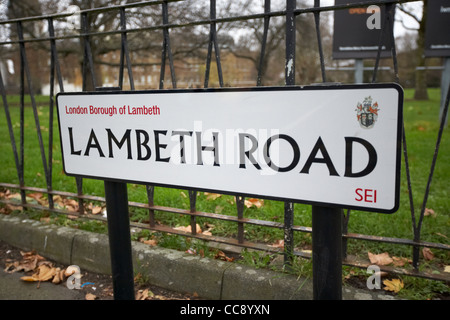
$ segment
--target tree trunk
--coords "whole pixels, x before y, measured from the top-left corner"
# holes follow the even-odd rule
[[[427,4],[428,0],[423,0],[423,8],[422,17],[418,33],[417,46],[417,66],[425,66],[424,45],[425,47],[425,32],[427,9]],[[416,70],[415,75],[415,90],[414,99],[419,100],[428,100],[427,85],[426,74],[426,70]]]

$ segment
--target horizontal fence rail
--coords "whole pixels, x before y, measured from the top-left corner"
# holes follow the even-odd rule
[[[94,39],[117,36],[114,41],[120,43],[118,47],[119,54],[117,86],[122,89],[136,90],[134,67],[141,66],[133,61],[136,55],[131,48],[130,35],[158,34],[162,43],[159,47],[160,61],[155,64],[160,66],[158,87],[163,90],[167,84],[165,76],[170,75],[170,83],[173,89],[178,86],[172,34],[176,29],[203,27],[208,28],[208,38],[204,43],[204,77],[200,83],[205,89],[212,85],[211,73],[216,67],[218,87],[226,86],[220,34],[221,25],[262,20],[261,49],[258,54],[257,73],[252,86],[262,86],[264,77],[263,71],[267,49],[269,28],[273,18],[285,18],[285,61],[295,61],[297,39],[295,25],[298,16],[313,15],[321,78],[323,83],[327,82],[327,71],[320,26],[321,14],[338,10],[376,5],[386,7],[386,19],[382,24],[382,34],[390,39],[392,50],[393,77],[395,82],[400,82],[394,36],[389,27],[393,22],[395,5],[413,1],[376,0],[343,5],[320,6],[320,1],[315,0],[312,7],[297,8],[295,1],[287,1],[284,10],[273,10],[271,0],[264,0],[262,12],[226,17],[216,15],[216,0],[210,0],[208,15],[192,21],[178,17],[173,21],[170,8],[184,2],[179,0],[161,1],[145,1],[107,7],[81,10],[75,13],[62,13],[11,19],[0,22],[0,27],[10,31],[10,37],[0,40],[0,48],[6,51],[5,58],[16,53],[20,71],[19,88],[20,101],[18,105],[20,109],[19,138],[15,134],[9,108],[15,108],[15,102],[8,101],[8,87],[0,74],[0,89],[19,184],[0,182],[0,188],[18,190],[21,195],[20,207],[47,211],[105,221],[103,217],[85,213],[86,201],[106,202],[103,197],[83,194],[83,179],[75,178],[77,193],[53,190],[54,110],[54,93],[65,91],[64,75],[65,67],[61,62],[65,47],[70,44],[78,47],[82,68],[82,91],[92,91],[99,87],[97,70],[98,57],[93,54],[96,48]],[[311,253],[294,249],[294,232],[311,233],[313,228],[293,224],[294,203],[284,203],[284,223],[243,217],[244,197],[235,195],[237,216],[197,211],[197,191],[189,191],[189,209],[184,209],[155,205],[155,186],[146,185],[148,203],[129,202],[130,207],[148,210],[150,223],[130,223],[134,227],[168,233],[272,253],[285,254],[285,263],[289,264],[293,256],[311,258]],[[430,248],[449,251],[449,244],[426,242],[420,239],[425,210],[436,165],[449,104],[449,91],[447,89],[442,120],[440,124],[431,166],[428,176],[422,207],[417,209],[414,205],[406,139],[404,131],[402,144],[411,214],[412,239],[367,235],[347,232],[351,211],[346,209],[344,222],[343,245],[349,240],[360,240],[411,246],[414,270],[409,270],[384,266],[382,270],[400,274],[449,281],[450,276],[419,271],[419,248]],[[41,45],[50,56],[47,76],[50,84],[48,141],[43,140],[37,101],[31,74],[30,56],[35,45]],[[24,120],[25,96],[29,96],[39,147],[45,178],[46,188],[27,185],[24,176],[25,159],[24,150]],[[282,248],[245,240],[245,226],[251,225],[284,230],[284,244]],[[196,232],[196,223],[199,218],[218,219],[236,224],[236,236],[232,238],[207,235]],[[191,233],[156,223],[155,212],[167,212],[190,217]],[[91,15],[113,14],[116,28],[109,30],[90,30]],[[132,15],[143,8],[154,9],[152,24],[139,26],[128,22]],[[71,212],[54,207],[54,195],[77,199],[79,212]],[[56,26],[74,16],[79,17],[79,27],[70,34],[62,34]],[[40,192],[48,195],[48,207],[27,202],[26,192]],[[382,45],[381,38],[372,73],[372,82],[377,82],[378,71],[385,67],[380,66]],[[284,85],[296,85],[295,72],[290,72],[286,62]],[[39,22],[43,31],[37,36],[24,26]],[[343,264],[367,269],[368,263],[351,261],[344,257]],[[19,203],[10,200],[0,199],[0,203],[14,205]]]

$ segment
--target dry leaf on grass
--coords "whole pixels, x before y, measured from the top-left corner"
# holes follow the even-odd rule
[[[70,212],[78,212],[79,208],[78,202],[76,200],[70,199],[65,199],[63,200],[64,208]]]
[[[377,265],[388,265],[392,263],[393,263],[393,259],[391,258],[387,252],[386,252],[379,254],[374,254],[370,252],[368,252],[368,256],[371,263]]]
[[[271,247],[280,248],[282,248],[280,249],[284,248],[284,240],[277,240],[274,244],[270,245]]]
[[[27,197],[31,198],[37,201],[40,205],[47,206],[48,204],[48,200],[45,198],[43,193],[37,192],[35,193],[31,193],[27,194]]]
[[[189,226],[184,226],[176,227],[173,229],[189,233],[193,232],[192,231],[191,225],[187,225]],[[200,228],[199,224],[196,224],[196,232],[198,233],[202,233],[202,229]]]
[[[393,262],[394,266],[398,267],[402,267],[407,263],[411,263],[411,260],[407,258],[403,257],[395,257],[395,256],[391,259],[393,259]]]
[[[395,279],[391,280],[384,280],[383,283],[385,286],[383,289],[387,291],[391,291],[397,293],[404,287],[404,284],[402,280],[398,279]]]
[[[423,248],[422,252],[425,259],[429,261],[433,260],[434,259],[434,255],[430,249],[428,248]]]
[[[244,203],[247,208],[252,208],[250,207],[254,206],[258,208],[261,208],[264,204],[264,200],[252,198],[249,198],[244,200]]]
[[[204,192],[204,196],[205,195],[207,200],[214,200],[222,196],[221,195],[221,194],[214,193],[210,193]]]
[[[145,239],[139,239],[139,241],[145,244],[147,244],[151,246],[156,246],[157,244],[157,240],[153,239],[143,240]]]
[[[425,208],[424,215],[425,216],[429,216],[436,217],[436,214],[434,210],[433,209]]]
[[[102,212],[102,207],[100,206],[94,206],[92,209],[92,214],[94,214],[94,215],[98,214]]]

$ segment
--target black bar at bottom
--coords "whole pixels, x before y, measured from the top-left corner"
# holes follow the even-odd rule
[[[313,255],[313,300],[342,300],[342,210],[338,208],[323,207],[317,206],[312,206],[312,243],[313,247],[312,251]]]
[[[111,262],[111,267],[113,282],[114,300],[135,300],[134,287],[134,278],[132,260],[130,228],[128,206],[127,185],[123,183],[104,181],[108,228]]]

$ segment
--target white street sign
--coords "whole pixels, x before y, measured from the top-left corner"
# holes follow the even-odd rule
[[[248,89],[221,89],[87,92],[81,93],[61,93],[57,95],[57,103],[64,168],[68,175],[200,190],[290,201],[392,213],[398,209],[400,169],[400,147],[403,93],[402,88],[395,84],[373,84],[299,87],[261,87]]]

